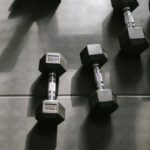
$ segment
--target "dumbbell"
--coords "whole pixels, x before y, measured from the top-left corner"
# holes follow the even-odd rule
[[[137,27],[136,28],[134,19],[132,15],[132,11],[139,5],[137,0],[111,0],[112,7],[114,8],[114,12],[121,13],[123,13],[124,17],[124,21],[125,21],[126,28],[119,36],[119,41],[121,49],[125,52],[130,55],[140,55],[145,49],[149,47],[149,44],[146,38],[144,31],[142,27]]]
[[[91,116],[98,117],[96,116],[101,116],[103,117],[108,116],[118,108],[117,99],[117,97],[113,94],[111,89],[105,89],[104,86],[103,77],[100,69],[107,61],[108,60],[107,55],[102,48],[100,44],[89,44],[91,45],[87,45],[80,54],[80,58],[82,63],[84,67],[87,67],[89,71],[93,71],[94,75],[94,79],[96,84],[97,90],[90,96],[89,101],[90,99]]]
[[[43,101],[42,104],[39,105],[36,110],[36,119],[40,122],[44,123],[48,123],[55,126],[64,121],[65,117],[65,109],[61,103],[57,100],[57,82],[56,82],[58,78],[59,77],[64,73],[66,72],[67,68],[67,62],[63,56],[61,54],[57,53],[47,53],[40,59],[39,68],[39,69],[42,74],[47,76],[48,74],[48,99]]]

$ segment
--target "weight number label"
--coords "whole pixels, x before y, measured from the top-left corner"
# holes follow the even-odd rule
[[[45,109],[51,111],[55,111],[57,109],[57,105],[55,104],[45,104]]]
[[[51,62],[58,62],[59,60],[59,56],[55,55],[48,55],[48,61]]]

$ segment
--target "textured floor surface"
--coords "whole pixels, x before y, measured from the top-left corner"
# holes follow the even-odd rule
[[[150,47],[138,58],[128,58],[120,53],[120,47],[118,41],[118,36],[124,27],[123,19],[114,15],[111,5],[110,0],[62,0],[60,7],[51,9],[50,5],[37,5],[37,0],[0,0],[0,94],[0,150],[150,150],[150,80]],[[111,88],[115,94],[125,96],[117,98],[120,108],[108,119],[99,118],[95,122],[88,117],[89,109],[88,97],[95,89],[91,73],[82,68],[79,56],[80,51],[88,44],[93,44],[96,43],[101,43],[108,54],[109,62],[102,68],[103,72],[105,87]],[[60,78],[58,91],[60,102],[66,107],[66,120],[56,128],[49,128],[39,125],[34,118],[35,108],[46,97],[47,83],[47,79],[43,78],[38,70],[39,59],[43,56],[45,52],[60,52],[68,60],[68,71]],[[139,0],[140,5],[133,13],[137,26],[142,26],[149,40],[150,38],[150,14],[148,8],[148,0]]]

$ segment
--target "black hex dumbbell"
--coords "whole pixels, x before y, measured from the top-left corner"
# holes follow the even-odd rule
[[[64,121],[65,117],[65,109],[62,105],[57,99],[56,92],[56,79],[64,73],[66,72],[67,66],[67,62],[63,56],[61,54],[57,53],[46,53],[41,59],[39,65],[39,69],[42,74],[47,75],[48,75],[48,97],[47,97],[48,99],[43,101],[42,104],[37,107],[36,112],[36,118],[39,122],[48,123],[52,125],[57,125],[63,121]]]
[[[145,49],[149,47],[149,45],[142,27],[136,27],[135,24],[134,19],[132,15],[132,11],[139,5],[137,0],[111,0],[112,6],[117,13],[121,13],[120,12],[124,14],[124,20],[126,25],[126,29],[119,35],[119,40],[121,48],[124,51],[128,54],[131,55],[140,55]]]
[[[105,89],[104,86],[103,79],[100,68],[101,67],[106,63],[108,59],[106,54],[101,47],[101,45],[97,44],[90,44],[92,45],[87,45],[84,49],[80,54],[81,61],[84,66],[87,66],[88,69],[89,67],[89,71],[91,70],[90,68],[92,68],[94,75],[95,82],[97,87],[97,89],[90,97],[90,102],[91,112],[92,116],[108,116],[118,108],[117,99],[116,101],[117,97],[112,93],[111,89]]]

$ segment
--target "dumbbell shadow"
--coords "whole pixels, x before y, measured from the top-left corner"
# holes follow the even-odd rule
[[[21,19],[18,23],[14,30],[14,33],[11,38],[6,47],[2,52],[0,56],[0,71],[3,72],[10,72],[15,66],[17,62],[17,59],[19,56],[24,47],[25,40],[29,38],[27,38],[28,32],[29,30],[32,25],[33,22],[43,18],[43,17],[48,16],[51,18],[56,10],[58,6],[58,4],[55,4],[51,5],[50,3],[46,5],[40,5],[38,2],[34,1],[28,1],[22,0],[24,1],[19,0],[15,0],[10,7],[9,11],[10,9],[9,19],[17,17],[21,17]],[[25,6],[24,4],[25,2]]]
[[[23,46],[23,42],[27,39],[27,34],[31,26],[33,21],[31,16],[27,17],[29,16],[25,17],[24,15],[20,21],[17,26],[14,30],[15,30],[13,35],[8,43],[8,44],[1,54],[0,57],[0,71],[3,72],[8,72],[12,70],[16,64],[17,63],[17,59],[19,56],[19,55],[21,52]]]
[[[71,91],[72,95],[78,96],[80,95],[85,96],[89,96],[96,88],[94,84],[93,74],[90,71],[89,73],[89,68],[87,67],[88,68],[84,67],[80,67],[74,75],[71,81]]]
[[[26,138],[25,146],[25,150],[55,150],[56,146],[57,132],[57,127],[52,127],[54,128],[41,124],[37,123],[31,130],[28,134]]]
[[[41,19],[46,16],[53,15],[53,14],[56,10],[59,5],[60,1],[60,0],[53,1],[53,3],[46,0],[44,0],[44,2],[41,0],[31,0],[33,1],[27,0],[14,0],[14,1],[9,8],[10,14],[9,13],[9,18],[12,18],[24,15],[31,16],[35,19],[33,20],[36,21],[40,19]]]
[[[79,146],[79,150],[84,150],[82,149],[90,150],[94,150],[103,149],[103,150],[107,149],[108,144],[111,139],[112,134],[111,119],[112,118],[102,118],[98,120],[93,120],[89,117],[87,117],[82,126],[80,132],[80,138],[81,140]]]
[[[127,83],[131,85],[131,84],[136,86],[138,83],[140,79],[143,72],[142,67],[141,57],[139,56],[140,57],[135,56],[137,57],[130,56],[125,53],[122,51],[120,51],[116,57],[115,60],[116,69],[118,76],[119,81],[123,83],[127,84]]]
[[[146,22],[145,25],[146,36],[148,37],[149,42],[150,44],[150,27],[149,29],[150,23],[150,17],[149,17]]]
[[[46,76],[40,75],[34,82],[31,87],[31,96],[32,96],[29,102],[28,107],[28,116],[30,117],[35,115],[35,110],[38,105],[45,99],[46,99],[47,93],[47,87],[48,89],[47,85],[48,87],[47,83],[48,77]]]
[[[116,40],[118,35],[122,30],[124,28],[124,24],[122,15],[114,13],[114,11],[112,11],[105,19],[103,22],[103,36],[106,37],[106,38],[112,40],[113,38],[115,43]]]
[[[88,117],[84,122],[80,130],[80,137],[79,150],[84,150],[82,149],[91,150],[115,150],[113,149],[120,150],[130,150],[137,149],[139,148],[137,142],[138,142],[137,137],[139,134],[138,139],[143,139],[144,131],[140,129],[144,129],[144,125],[146,126],[148,125],[142,122],[145,120],[141,120],[142,119],[147,119],[147,117],[143,117],[143,115],[148,113],[146,113],[141,111],[144,107],[141,98],[133,98],[125,97],[123,98],[119,98],[119,102],[120,108],[111,118],[104,119],[100,118],[99,120],[92,120]],[[142,118],[137,123],[137,121],[140,117]]]

